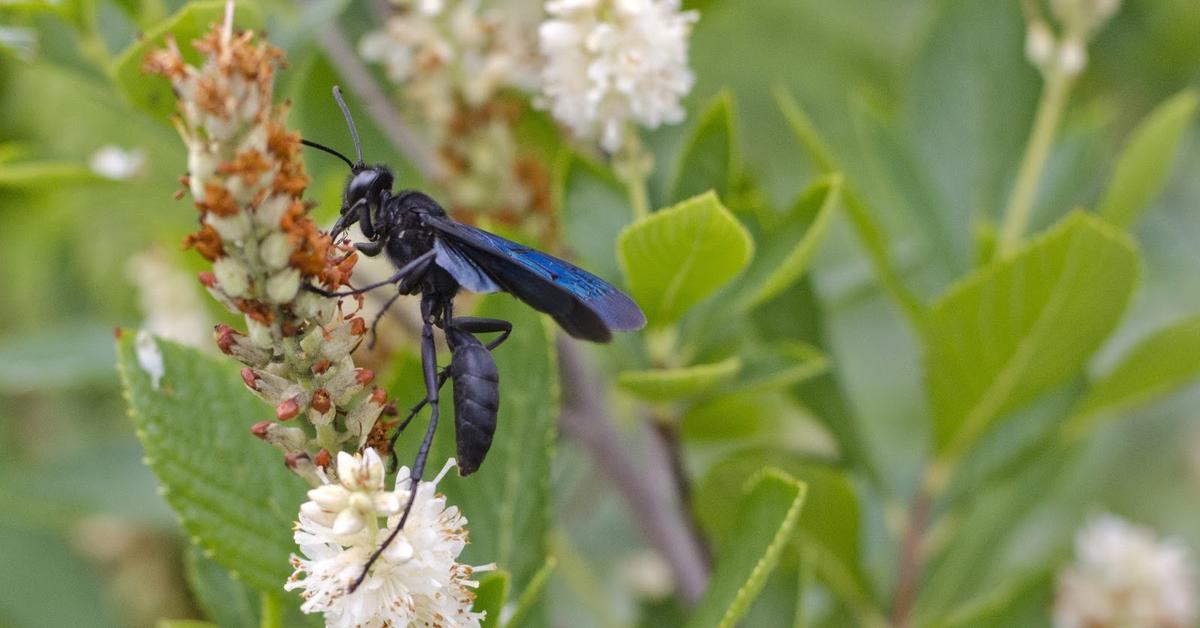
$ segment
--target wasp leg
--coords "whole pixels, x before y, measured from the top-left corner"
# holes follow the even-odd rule
[[[354,247],[360,252],[370,257],[374,257],[380,254],[384,250],[385,242],[386,241],[381,240],[377,241],[359,242],[354,244]]]
[[[510,334],[513,328],[511,322],[499,319],[471,317],[456,317],[451,320],[450,326],[474,334],[499,332],[501,335],[496,339],[485,345],[488,350],[492,350],[504,342]]]
[[[326,297],[336,297],[351,296],[364,293],[386,285],[394,284],[411,276],[423,274],[429,267],[437,252],[431,249],[404,266],[388,279],[359,288],[340,292],[329,291],[312,285],[303,285],[304,289]]]
[[[411,409],[406,417],[396,428],[389,440],[389,447],[391,451],[390,472],[393,473],[398,469],[398,460],[395,451],[395,444],[401,434],[415,417],[430,401],[426,396]],[[438,375],[438,379],[437,383],[439,392],[449,378],[449,369],[442,369]]]
[[[389,309],[403,293],[398,290],[396,294],[389,298],[389,299],[375,316],[370,327],[370,338],[368,342],[368,349],[374,349],[377,338],[377,327],[380,321]]]
[[[427,393],[426,398],[430,405],[431,411],[430,421],[411,470],[409,485],[409,498],[398,522],[383,543],[373,552],[360,574],[348,589],[352,594],[365,579],[373,565],[403,528],[409,516],[415,500],[439,417],[439,387],[436,357],[436,348],[430,316],[426,316],[422,332],[422,364]],[[422,310],[427,310],[423,302]]]

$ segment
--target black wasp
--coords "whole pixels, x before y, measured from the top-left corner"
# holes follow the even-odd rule
[[[383,165],[365,166],[358,133],[338,87],[332,91],[349,127],[358,159],[354,163],[336,150],[304,139],[302,143],[340,157],[352,170],[344,191],[340,217],[330,231],[335,240],[356,222],[368,240],[354,246],[368,257],[386,253],[398,270],[386,280],[346,292],[329,292],[309,285],[308,289],[330,297],[358,294],[393,283],[399,289],[384,307],[385,311],[401,294],[421,295],[422,340],[421,353],[426,396],[397,429],[392,442],[426,403],[431,407],[431,418],[412,468],[413,488],[421,478],[438,420],[439,390],[448,378],[453,381],[457,452],[461,475],[473,473],[483,461],[493,438],[499,401],[499,375],[491,353],[512,332],[512,324],[505,320],[453,316],[453,301],[460,287],[479,293],[506,291],[539,311],[549,314],[570,336],[595,342],[609,342],[612,332],[642,329],[646,319],[634,300],[600,278],[558,258],[453,220],[437,202],[419,191],[407,190],[392,193],[393,173]],[[397,526],[370,559],[350,590],[356,589],[380,554],[405,524],[416,493],[414,489]],[[438,374],[433,327],[443,329],[452,359],[447,369]],[[474,334],[499,332],[500,336],[485,345]]]

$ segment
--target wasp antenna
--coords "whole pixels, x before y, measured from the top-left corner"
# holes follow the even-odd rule
[[[362,153],[360,140],[354,122],[347,106],[343,98],[339,87],[335,85],[333,88],[333,94],[346,120],[350,130],[356,152],[357,161],[356,165],[361,167],[364,163]]]
[[[336,150],[316,142],[305,139],[300,139],[303,145],[318,149],[329,154],[336,156],[342,160],[352,169],[355,167],[349,158]]]

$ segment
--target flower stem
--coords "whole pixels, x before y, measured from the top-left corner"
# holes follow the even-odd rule
[[[646,180],[653,169],[653,158],[645,148],[635,128],[627,129],[624,145],[613,161],[613,168],[617,176],[627,188],[635,222],[643,219],[650,214],[650,203]]]
[[[282,628],[282,604],[279,596],[265,592],[260,594],[260,603],[261,609],[260,628]]]
[[[647,217],[650,212],[649,198],[647,193],[645,179],[643,178],[639,180],[628,182],[631,204],[633,208],[635,221],[639,221]]]
[[[1032,212],[1040,179],[1067,102],[1073,78],[1058,70],[1052,70],[1046,74],[1046,82],[1037,110],[1033,127],[1024,153],[1014,188],[1004,215],[1004,220],[996,252],[997,257],[1002,258],[1012,253],[1020,245]]]

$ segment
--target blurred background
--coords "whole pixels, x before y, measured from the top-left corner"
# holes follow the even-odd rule
[[[150,324],[210,346],[206,328],[227,317],[193,280],[204,261],[178,244],[197,221],[189,202],[172,200],[186,167],[182,143],[167,119],[132,106],[117,89],[109,69],[138,35],[182,6],[181,0],[16,0],[0,6],[0,447],[0,626],[149,626],[162,617],[200,617],[183,569],[186,544],[143,459],[114,371],[113,329]],[[892,235],[893,257],[920,297],[930,300],[973,265],[973,232],[996,223],[1037,106],[1040,78],[1024,57],[1024,24],[1018,2],[927,0],[695,0],[683,4],[700,11],[689,54],[697,82],[686,100],[689,122],[723,89],[734,97],[739,155],[765,205],[786,206],[818,173],[799,150],[771,90],[782,85],[804,106]],[[1192,386],[1134,411],[1098,432],[1068,468],[1047,476],[1021,473],[972,515],[993,524],[971,527],[958,550],[930,575],[931,588],[981,590],[1001,566],[1069,552],[1072,535],[1089,514],[1112,511],[1200,548],[1200,387]],[[876,595],[885,599],[892,585],[897,520],[914,488],[928,441],[918,345],[878,287],[843,217],[838,219],[803,288],[773,316],[814,329],[832,364],[822,400],[804,406],[850,425],[881,479],[862,500],[862,561]],[[1155,105],[1188,86],[1200,86],[1200,6],[1193,0],[1128,0],[1095,41],[1055,146],[1032,226],[1043,229],[1070,207],[1094,202],[1130,129]],[[572,440],[565,438],[554,464],[557,571],[549,595],[553,624],[567,626],[656,625],[656,612],[672,618],[669,576],[612,490]],[[1145,266],[1132,306],[1093,366],[1101,369],[1148,332],[1200,309],[1200,132],[1191,127],[1165,189],[1136,228]],[[341,78],[316,40],[318,26],[333,17],[354,42],[378,26],[377,7],[339,0],[302,3],[255,1],[271,41],[286,51],[290,66],[280,74],[276,93],[293,101],[291,125],[307,137],[348,150],[350,144],[327,89]],[[570,215],[506,214],[503,208],[476,219],[509,225],[559,252],[577,249]],[[772,578],[745,625],[767,626],[793,611],[799,567],[784,567]],[[345,173],[337,161],[312,152],[306,156],[317,219],[333,219]],[[685,461],[699,478],[722,450],[701,430]],[[656,155],[671,155],[684,140],[687,123],[648,132],[646,141]],[[370,159],[403,165],[403,156],[360,118]],[[1036,505],[1013,520],[1005,516],[1013,495],[1036,494]],[[819,453],[830,438],[813,426],[802,449]],[[834,604],[815,595],[810,615]],[[412,168],[401,166],[406,186],[416,179]],[[662,156],[655,177],[671,174]],[[371,65],[383,85],[385,69]]]

